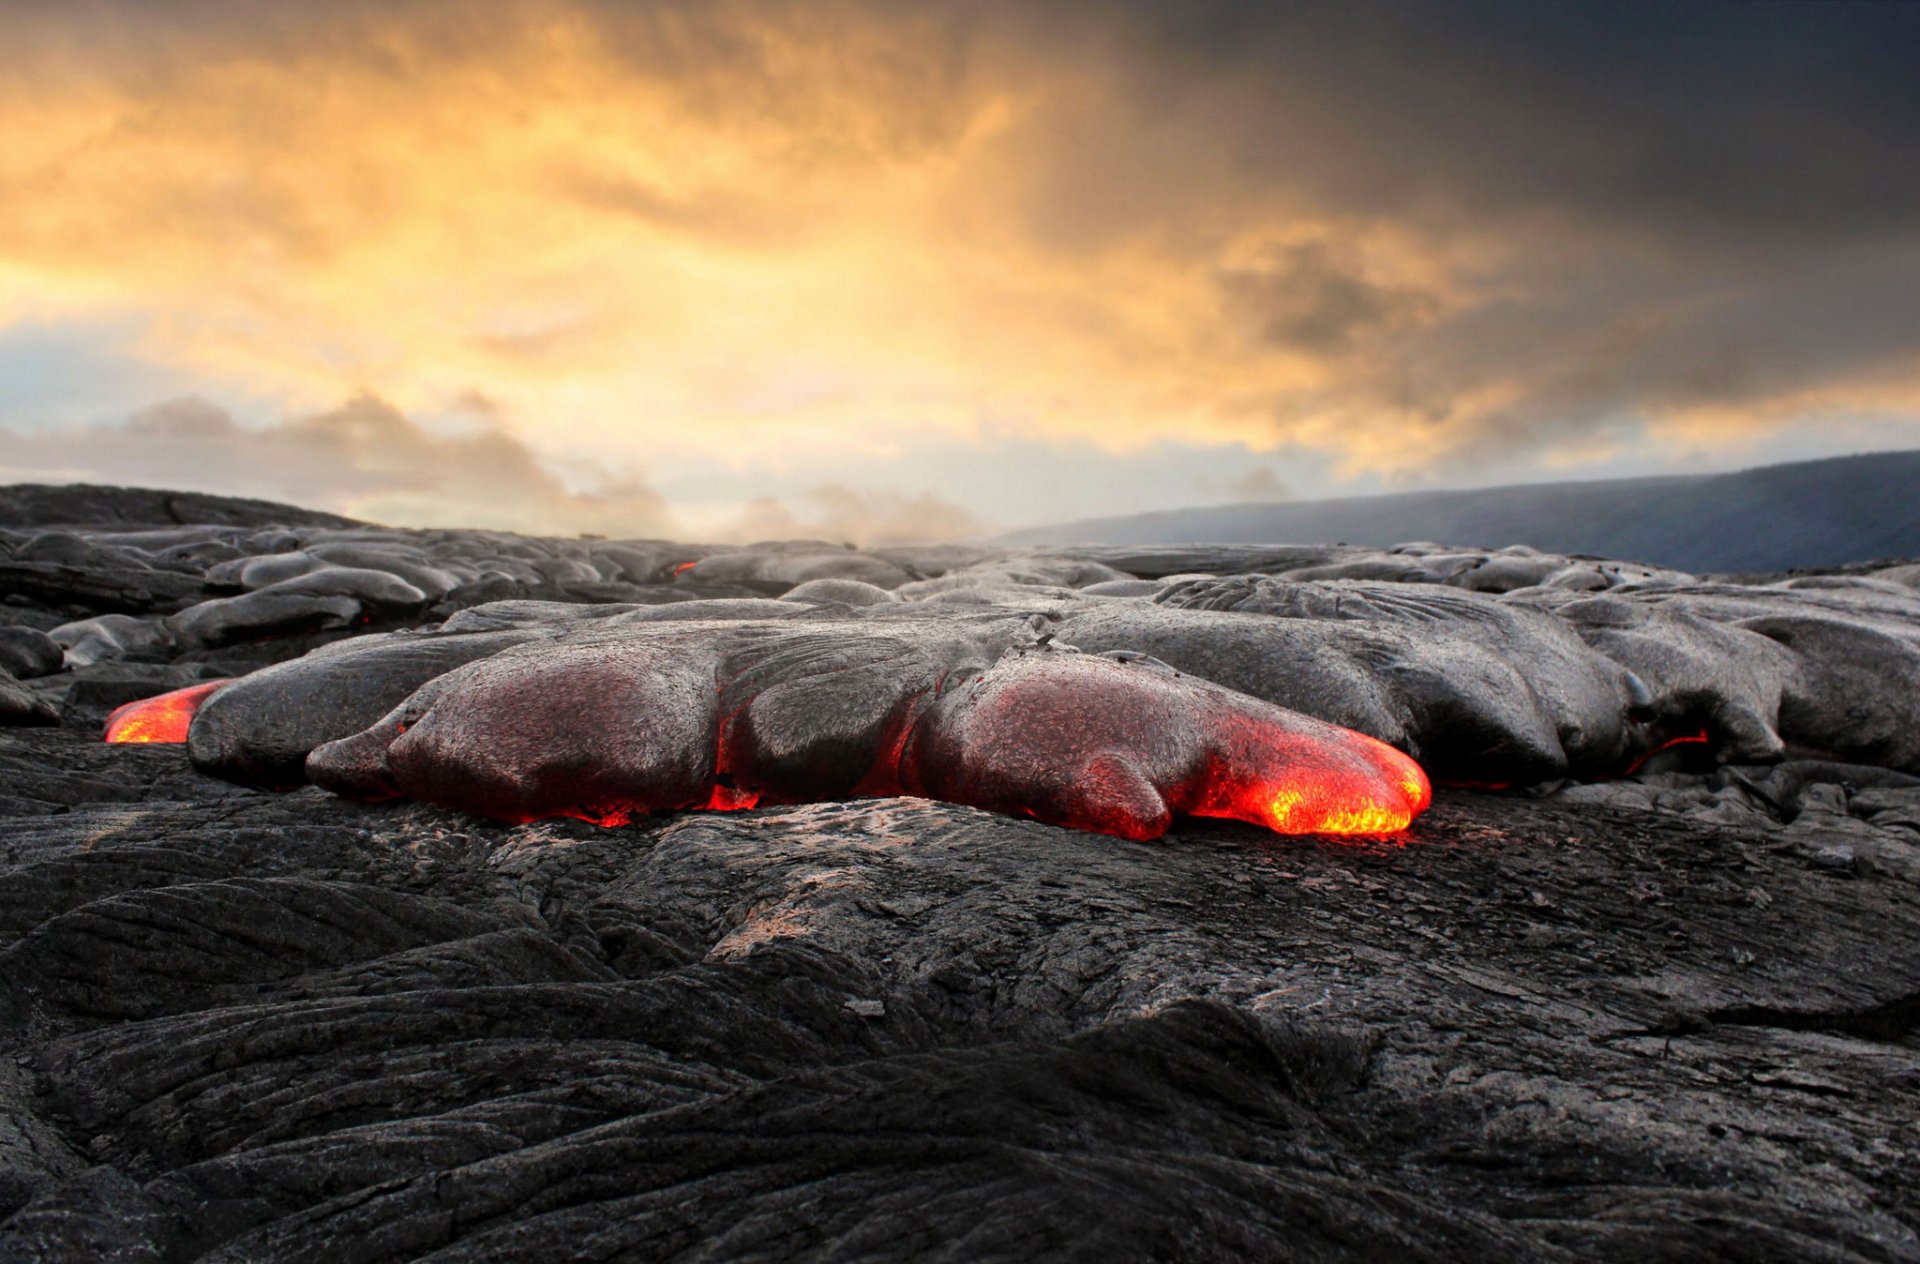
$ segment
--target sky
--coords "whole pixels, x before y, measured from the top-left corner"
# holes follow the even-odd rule
[[[244,3],[240,0],[0,1],[0,481],[96,481],[264,496],[393,523],[713,540],[809,535],[867,543],[960,538],[1062,520],[1202,504],[1715,469],[1920,444],[1920,4],[1892,3],[1227,2],[1223,0],[773,0]]]

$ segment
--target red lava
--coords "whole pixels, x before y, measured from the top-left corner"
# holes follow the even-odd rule
[[[635,820],[649,815],[650,809],[641,803],[617,803],[588,805],[560,811],[558,815],[604,828],[617,828],[633,824]],[[708,811],[740,811],[757,807],[761,796],[757,791],[737,790],[727,786],[716,784],[706,802],[693,806],[693,810]],[[538,816],[525,818],[534,821]]]
[[[184,743],[194,715],[209,696],[230,681],[221,679],[130,702],[114,710],[108,717],[103,738],[107,743]]]
[[[1131,669],[1118,672],[1097,658],[1023,658],[961,688],[943,716],[938,711],[910,750],[902,781],[913,792],[1078,829],[1143,841],[1163,836],[1175,816],[1233,818],[1285,835],[1387,835],[1403,831],[1432,801],[1431,781],[1413,758],[1374,738],[1176,675]]]
[[[1363,757],[1362,767],[1337,767],[1328,750],[1300,750],[1301,756],[1318,755],[1323,759],[1305,758],[1301,770],[1237,785],[1217,777],[1202,791],[1203,799],[1186,809],[1190,815],[1227,817],[1261,825],[1283,835],[1383,835],[1401,832],[1432,803],[1432,788],[1425,771],[1409,756],[1366,735],[1344,731],[1340,736]],[[1290,744],[1320,746],[1294,735],[1286,735]]]
[[[1696,733],[1683,735],[1671,738],[1643,754],[1631,763],[1621,775],[1630,777],[1657,754],[1674,747],[1695,744],[1706,744],[1711,740],[1707,730],[1703,728]]]
[[[630,711],[650,705],[652,697],[696,698],[701,685],[689,679],[675,695],[642,673],[614,707],[576,690],[560,702],[536,675],[493,690],[477,677],[473,694],[447,693],[436,699],[433,741],[418,742],[425,720],[391,737],[368,730],[365,751],[348,751],[358,737],[318,748],[307,769],[319,785],[357,797],[401,795],[519,823],[559,815],[604,827],[623,827],[662,810],[738,811],[773,804],[907,794],[1140,841],[1161,837],[1175,817],[1232,818],[1284,835],[1384,836],[1402,832],[1432,803],[1432,785],[1418,762],[1379,740],[1187,678],[1075,655],[1012,660],[937,697],[926,691],[900,698],[890,715],[859,735],[850,760],[820,759],[818,788],[766,756],[745,713],[712,714],[712,761],[674,761],[646,747],[650,732],[619,729]],[[615,751],[586,731],[611,725],[636,747]],[[669,740],[693,735],[667,726]]]

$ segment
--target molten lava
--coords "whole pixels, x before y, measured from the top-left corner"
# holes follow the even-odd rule
[[[761,797],[758,792],[751,790],[742,790],[724,785],[716,784],[708,801],[701,806],[701,810],[714,811],[733,811],[748,810],[757,806]]]
[[[1710,743],[1711,739],[1708,731],[1703,728],[1696,733],[1686,734],[1670,738],[1642,755],[1631,763],[1622,775],[1631,777],[1655,756],[1665,751],[1679,746]]]
[[[1280,766],[1250,780],[1237,780],[1218,767],[1211,769],[1207,784],[1194,788],[1195,801],[1186,809],[1190,815],[1240,819],[1286,835],[1383,835],[1401,832],[1432,803],[1432,786],[1423,768],[1407,755],[1368,736],[1334,728],[1331,733],[1299,733],[1276,730],[1261,733],[1260,741],[1286,753]]]
[[[103,741],[110,743],[185,743],[192,718],[208,697],[230,681],[220,679],[135,701],[117,708],[108,716]]]
[[[840,713],[835,688],[801,678],[815,692],[797,704],[783,680],[735,698],[718,682],[731,678],[667,641],[660,650],[639,640],[626,645],[580,644],[474,664],[439,686],[419,713],[402,709],[361,734],[321,746],[307,760],[308,777],[333,792],[370,800],[398,795],[519,823],[559,815],[614,828],[663,810],[739,811],[757,806],[883,795],[924,797],[1136,840],[1159,838],[1178,816],[1233,818],[1285,835],[1384,835],[1403,831],[1432,801],[1431,783],[1418,763],[1383,742],[1167,669],[1097,656],[1039,650],[1010,653],[985,670],[925,675]]]
[[[1284,834],[1390,834],[1404,829],[1431,803],[1431,782],[1412,759],[1382,742],[1178,673],[1086,655],[1032,655],[1003,659],[985,676],[963,683],[929,713],[905,756],[902,783],[911,793],[1136,840],[1159,838],[1178,815],[1237,819]]]

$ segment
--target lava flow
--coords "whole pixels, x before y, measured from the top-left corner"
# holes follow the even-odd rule
[[[1673,748],[1686,745],[1707,744],[1711,741],[1709,732],[1703,728],[1695,733],[1681,735],[1669,738],[1637,758],[1626,768],[1622,776],[1631,776],[1636,773],[1656,755]]]
[[[1084,655],[1030,655],[1003,661],[983,677],[972,680],[930,712],[909,752],[903,784],[930,797],[1141,841],[1161,837],[1177,815],[1238,819],[1283,834],[1383,835],[1404,831],[1432,799],[1425,772],[1410,757],[1368,736],[1263,703],[1190,677]]]
[[[1432,802],[1428,776],[1410,757],[1377,740],[1167,669],[1091,655],[1039,651],[1014,654],[942,691],[931,676],[907,678],[898,693],[878,692],[851,722],[833,709],[833,686],[804,679],[820,708],[819,723],[777,690],[765,690],[723,715],[715,685],[724,668],[689,660],[678,643],[582,644],[470,666],[438,687],[402,733],[394,715],[358,735],[318,746],[306,762],[308,777],[326,789],[358,798],[406,797],[517,823],[560,815],[614,828],[661,810],[737,811],[761,805],[903,793],[1140,841],[1161,837],[1181,815],[1235,818],[1282,834],[1381,835],[1402,832]]]
[[[654,809],[641,802],[585,805],[561,810],[556,815],[585,822],[603,828],[617,828],[627,826],[648,815]],[[748,810],[757,806],[761,796],[757,791],[734,789],[725,785],[715,784],[707,801],[698,805],[696,810],[725,812]]]
[[[109,714],[102,740],[109,743],[184,743],[194,715],[209,696],[229,682],[223,678],[124,704]]]
[[[1216,768],[1186,809],[1191,815],[1224,817],[1261,825],[1283,835],[1387,835],[1405,830],[1432,802],[1431,783],[1421,766],[1402,752],[1362,734],[1327,726],[1332,732],[1269,731],[1261,735],[1265,746],[1285,753],[1278,767],[1270,762],[1252,779],[1239,779]]]

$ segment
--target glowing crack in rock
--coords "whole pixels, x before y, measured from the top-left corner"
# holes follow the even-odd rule
[[[1668,750],[1683,746],[1694,745],[1711,745],[1712,738],[1707,728],[1702,728],[1696,732],[1684,734],[1668,738],[1633,760],[1621,775],[1632,776],[1656,756]]]
[[[107,719],[103,739],[106,743],[185,743],[194,716],[208,697],[229,682],[221,679],[130,702],[112,711]]]

